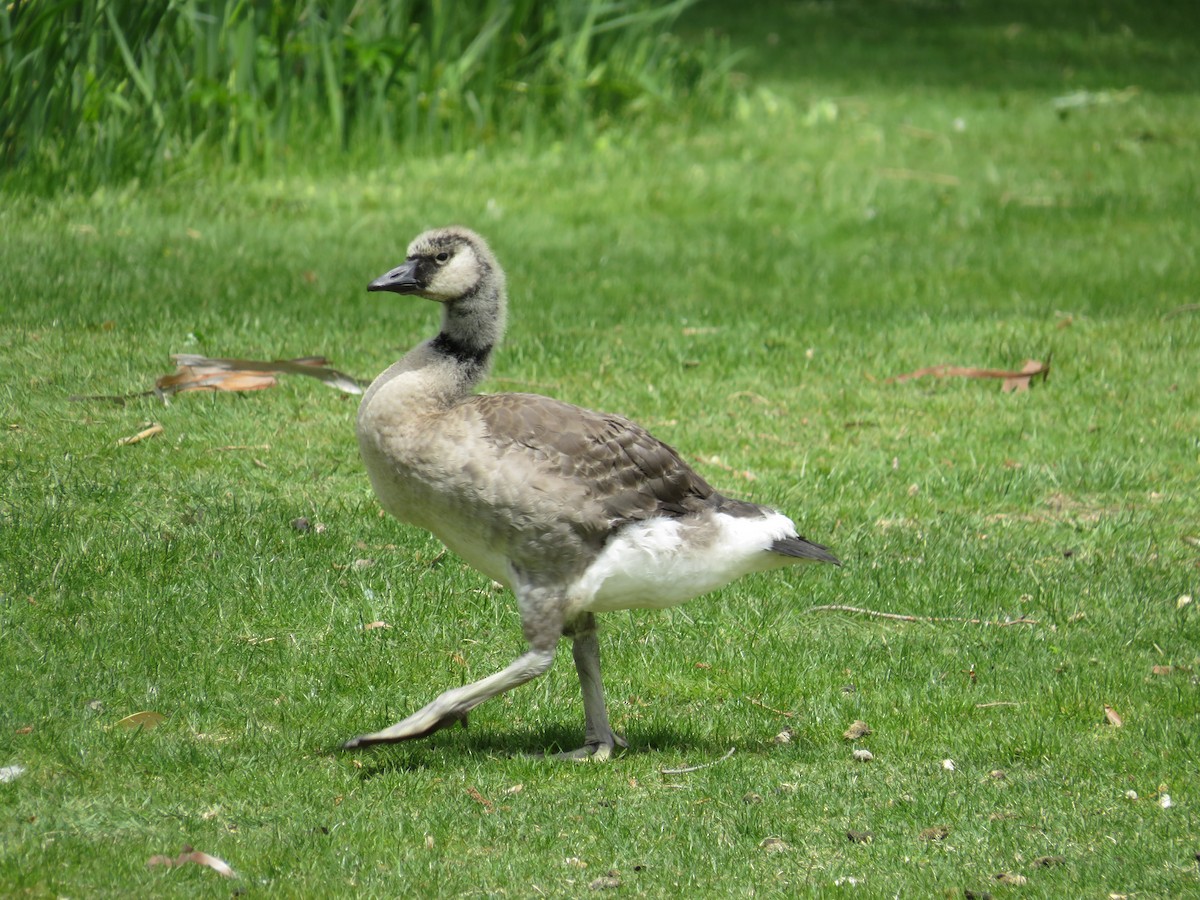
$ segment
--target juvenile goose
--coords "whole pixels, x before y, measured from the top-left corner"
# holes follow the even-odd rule
[[[586,728],[584,746],[559,757],[605,759],[627,742],[610,727],[601,680],[595,613],[621,609],[669,607],[720,587],[748,573],[796,563],[840,563],[825,547],[806,540],[787,517],[769,508],[721,496],[671,449],[632,421],[529,393],[475,395],[503,332],[506,312],[505,276],[484,239],[466,228],[450,227],[422,233],[409,245],[405,262],[369,284],[368,290],[419,296],[442,303],[442,329],[383,372],[365,393],[357,417],[357,434],[365,467],[382,506],[398,519],[425,528],[478,570],[515,591],[528,650],[505,668],[482,680],[449,690],[396,725],[346,742],[346,749],[423,737],[460,721],[479,703],[543,674],[551,664],[560,638],[569,635],[582,691]]]

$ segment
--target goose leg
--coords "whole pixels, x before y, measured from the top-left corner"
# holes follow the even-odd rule
[[[626,740],[611,730],[601,678],[599,645],[594,614],[588,613],[577,622],[573,629],[573,656],[580,682],[585,714],[586,729],[584,746],[576,750],[557,754],[554,758],[561,759],[607,761],[618,747],[623,748],[628,746]]]
[[[346,742],[342,749],[352,749],[425,737],[459,722],[465,725],[468,712],[487,699],[525,683],[543,674],[550,666],[554,657],[554,648],[552,644],[548,649],[532,648],[501,671],[478,681],[446,691],[422,709],[389,728],[356,737]]]

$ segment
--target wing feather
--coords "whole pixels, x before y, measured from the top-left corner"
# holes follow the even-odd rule
[[[556,482],[565,497],[584,491],[585,506],[597,510],[604,521],[589,526],[582,515],[580,524],[588,530],[601,526],[606,532],[624,523],[660,516],[681,516],[701,510],[711,498],[724,499],[669,446],[632,421],[617,415],[601,413],[537,395],[511,394],[475,395],[470,400],[482,419],[488,437],[499,453],[522,452],[553,491]]]

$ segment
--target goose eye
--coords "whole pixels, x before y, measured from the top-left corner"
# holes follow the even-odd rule
[[[446,251],[439,252],[434,258],[438,264],[444,264],[450,260],[450,254]]]

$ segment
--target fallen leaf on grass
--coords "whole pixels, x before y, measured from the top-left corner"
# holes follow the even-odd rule
[[[1025,876],[1013,873],[1002,872],[993,876],[998,883],[1015,886],[1021,886],[1026,884],[1027,880]]]
[[[1123,726],[1123,719],[1111,706],[1105,705],[1104,708],[1106,722],[1114,727],[1119,728]]]
[[[162,425],[156,423],[135,434],[119,439],[115,444],[119,447],[134,444],[163,433],[164,429]]]
[[[260,390],[272,387],[277,383],[276,375],[295,374],[316,378],[329,386],[347,393],[362,394],[365,384],[357,379],[328,367],[323,356],[304,357],[288,360],[261,361],[242,359],[211,358],[190,354],[175,354],[171,357],[177,366],[175,373],[158,377],[154,389],[120,395],[76,395],[69,398],[72,402],[106,401],[124,405],[127,400],[154,395],[166,403],[171,395],[189,391],[231,391],[238,392]]]
[[[1005,392],[1021,392],[1029,389],[1033,378],[1040,376],[1044,382],[1050,370],[1050,363],[1027,359],[1020,371],[1014,371],[942,365],[928,367],[886,379],[887,382],[902,382],[928,376],[939,377],[958,377],[978,379],[1002,379],[1001,390]]]
[[[377,629],[389,629],[393,626],[383,621],[374,621],[363,626],[363,631],[369,631]]]
[[[176,857],[171,857],[164,855],[157,855],[150,858],[146,865],[151,868],[158,866],[173,867],[191,863],[208,867],[224,877],[231,878],[237,878],[236,874],[229,865],[222,860],[209,854],[193,850],[190,846],[185,845],[181,853]]]
[[[1168,676],[1172,674],[1174,670],[1172,666],[1168,665],[1154,665],[1152,668],[1152,674],[1159,676]]]
[[[1062,856],[1043,856],[1037,858],[1032,861],[1032,866],[1036,868],[1050,868],[1065,864],[1065,858]]]
[[[871,729],[864,721],[855,720],[842,735],[847,740],[857,740],[871,733]]]
[[[873,833],[869,831],[865,831],[847,830],[846,835],[848,840],[854,843],[873,843]]]
[[[130,730],[140,728],[147,731],[154,729],[166,719],[165,715],[152,711],[141,711],[125,717],[117,722],[115,726]]]
[[[946,826],[932,826],[921,831],[918,836],[921,840],[930,841],[940,841],[945,839],[949,834],[949,828]]]
[[[173,354],[172,359],[177,365],[177,372],[159,378],[156,382],[156,392],[163,395],[195,390],[248,391],[269,388],[277,383],[275,376],[281,374],[295,374],[314,378],[329,386],[347,393],[362,394],[362,385],[358,380],[327,366],[327,359],[319,356],[283,360],[263,361],[243,359],[212,358],[191,354]]]
[[[871,762],[874,758],[873,754],[868,750],[860,748],[854,750],[852,754],[853,759],[860,762]]]
[[[621,888],[621,881],[616,870],[610,870],[607,874],[596,879],[589,883],[588,888],[593,891]]]
[[[778,837],[767,837],[760,842],[759,848],[771,853],[785,852],[791,849],[787,843]]]

